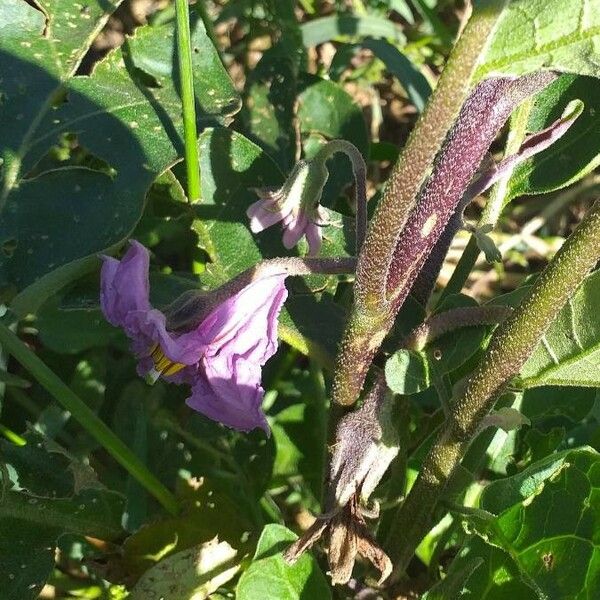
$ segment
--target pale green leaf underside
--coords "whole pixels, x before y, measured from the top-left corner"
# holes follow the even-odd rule
[[[600,312],[600,272],[596,272],[589,277],[578,290],[574,296],[561,311],[534,352],[524,366],[520,374],[522,386],[531,387],[546,385],[600,386],[600,321],[597,316]]]
[[[503,74],[520,75],[544,68],[600,77],[600,4],[595,0],[511,0],[500,18],[496,31],[476,73],[475,79],[480,80],[488,76]]]

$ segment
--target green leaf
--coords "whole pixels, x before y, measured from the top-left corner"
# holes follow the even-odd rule
[[[301,25],[301,29],[304,45],[310,47],[341,37],[364,37],[368,36],[388,38],[398,42],[405,43],[405,38],[400,28],[393,22],[385,18],[372,15],[363,15],[357,16],[349,14],[341,14],[313,19]]]
[[[549,148],[524,162],[516,168],[510,179],[507,201],[518,196],[545,193],[571,185],[589,173],[600,164],[600,82],[597,78],[577,76],[568,74],[561,77],[538,95],[529,117],[528,130],[532,132],[539,131],[547,127],[560,118],[565,108],[571,102],[578,100],[583,102],[583,112],[567,132]]]
[[[395,353],[386,361],[385,370],[386,381],[389,388],[396,394],[409,395],[418,393],[426,389],[431,385],[428,360],[423,353],[405,349],[401,349]]]
[[[522,369],[520,375],[520,383],[524,388],[549,385],[590,386],[595,387],[600,386],[600,323],[598,316],[600,309],[600,272],[595,272],[586,279],[574,295],[560,312]]]
[[[323,397],[324,390],[317,388],[318,384],[308,371],[293,372],[288,385],[279,394],[278,400],[285,402],[296,402],[288,406],[276,414],[272,423],[272,430],[277,452],[273,472],[276,484],[287,482],[287,478],[301,476],[312,492],[315,498],[319,497],[321,491],[325,456],[322,450],[326,442],[326,408]]]
[[[584,420],[594,406],[596,395],[596,389],[583,387],[543,386],[526,390],[523,395],[521,410],[525,416],[534,423],[544,419],[560,417],[567,419],[573,423],[578,423]]]
[[[94,2],[76,10],[70,2],[54,2],[48,9],[51,24],[45,37],[43,15],[21,0],[9,0],[10,11],[0,14],[0,28],[12,34],[0,39],[0,69],[5,83],[0,125],[3,132],[0,155],[4,159],[0,200],[6,200],[0,224],[0,289],[16,292],[36,281],[37,291],[47,295],[81,271],[70,267],[89,256],[122,242],[130,233],[142,214],[146,191],[156,176],[176,161],[181,154],[181,108],[173,67],[174,53],[173,25],[138,28],[135,36],[95,66],[92,76],[73,76],[78,63],[91,41],[90,34],[97,32],[108,16],[99,7],[105,3]],[[199,125],[224,121],[240,107],[235,90],[199,19],[194,22],[193,43],[197,49],[198,87],[203,96],[200,100]],[[67,134],[75,138],[95,170],[54,161],[56,168],[38,162]],[[85,35],[75,36],[83,22],[88,23]],[[41,285],[48,276],[51,286]],[[15,22],[26,23],[26,27],[16,27]],[[69,227],[70,235],[64,235],[65,227]]]
[[[36,326],[39,332],[39,336],[44,346],[57,352],[62,353],[76,354],[93,347],[106,346],[121,336],[120,332],[106,321],[99,308],[93,309],[76,309],[64,310],[60,309],[55,299],[51,299],[41,309],[36,320]]]
[[[449,571],[445,578],[425,593],[420,600],[448,600],[460,597],[465,582],[470,576],[483,562],[483,558],[476,556],[460,562],[458,561],[453,562]]]
[[[204,478],[183,491],[187,505],[179,516],[148,522],[126,540],[123,546],[123,553],[119,566],[135,579],[156,565],[164,558],[208,542],[218,536],[221,541],[237,547],[244,532],[252,531],[252,525],[246,518],[237,501],[222,492],[208,478]]]
[[[481,508],[498,515],[488,533],[490,542],[506,551],[499,556],[506,567],[511,563],[518,568],[518,577],[541,597],[585,599],[600,595],[600,549],[597,537],[597,528],[600,517],[600,505],[597,500],[600,492],[600,457],[593,449],[583,448],[548,457],[517,475],[487,485],[481,499]],[[473,574],[475,578],[486,577],[485,570]]]
[[[600,51],[600,5],[593,0],[511,0],[500,17],[489,46],[474,77],[479,80],[492,75],[504,74],[521,75],[541,68],[600,77],[600,65],[595,58]]]
[[[471,597],[480,600],[505,600],[510,597],[519,600],[540,600],[540,596],[529,586],[522,581],[517,567],[508,554],[498,547],[489,545],[481,538],[474,536],[467,542],[451,565],[449,573],[465,572],[477,561],[481,563],[464,583],[456,596],[442,596],[443,600],[454,600],[454,598]]]
[[[175,554],[163,560],[146,572],[134,588],[130,596],[131,600],[146,600],[150,598],[160,598],[164,600],[205,600],[214,592],[233,578],[239,569],[239,565],[236,556],[237,552],[226,542],[218,543],[215,539],[199,546]]]
[[[427,345],[425,350],[428,358],[431,370],[439,374],[449,373],[457,369],[467,362],[477,351],[483,343],[487,334],[487,326],[480,325],[478,326],[464,327],[445,334]],[[447,297],[437,310],[436,314],[455,308],[466,306],[478,306],[477,302],[470,297],[460,294],[455,294]]]
[[[108,540],[116,539],[123,534],[120,523],[124,505],[124,497],[101,486],[90,467],[73,458],[55,442],[34,431],[25,433],[26,445],[17,447],[0,439],[0,454],[4,466],[2,473],[9,474],[10,480],[1,482],[6,487],[0,498],[0,573],[3,595],[7,600],[27,600],[37,598],[54,565],[54,555],[58,539],[65,534],[87,535]]]
[[[280,600],[299,600],[303,598],[316,598],[324,600],[331,598],[330,588],[315,559],[309,554],[304,554],[293,566],[287,565],[282,556],[282,552],[288,545],[296,540],[297,536],[281,525],[273,524],[266,526],[260,538],[252,563],[242,575],[237,586],[237,600],[263,600],[267,598],[276,598]]]
[[[362,46],[371,50],[377,58],[383,62],[389,72],[396,77],[401,84],[413,104],[418,112],[422,112],[431,93],[431,87],[428,81],[412,62],[394,45],[384,40],[368,39],[363,42]]]

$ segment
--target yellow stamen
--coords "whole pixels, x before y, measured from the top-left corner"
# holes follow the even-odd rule
[[[166,357],[159,344],[157,344],[153,347],[150,355],[153,360],[156,371],[160,374],[167,376],[173,375],[185,367],[184,364],[173,362],[170,358]]]

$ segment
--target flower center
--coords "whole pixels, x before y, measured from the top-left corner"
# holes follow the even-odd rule
[[[159,375],[169,376],[173,375],[185,367],[186,365],[174,362],[170,358],[166,357],[159,344],[155,344],[150,355],[154,363],[154,368]]]

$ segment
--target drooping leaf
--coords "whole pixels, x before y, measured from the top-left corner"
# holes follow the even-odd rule
[[[362,45],[370,50],[383,62],[390,73],[396,77],[406,92],[416,109],[420,112],[424,109],[426,103],[431,93],[431,87],[428,81],[410,60],[395,46],[384,40],[367,39]]]
[[[600,48],[600,5],[592,0],[511,0],[501,16],[487,50],[476,73],[477,80],[496,74],[522,75],[543,68],[598,77],[600,73],[600,66],[596,58]]]
[[[282,553],[288,545],[296,540],[297,536],[281,525],[272,524],[266,526],[261,536],[252,562],[242,575],[238,584],[236,597],[240,600],[262,600],[266,598],[277,598],[281,600],[299,600],[303,598],[317,598],[325,600],[331,598],[330,588],[315,559],[308,553],[303,556],[292,566],[288,565],[282,557]]]
[[[600,323],[598,316],[600,309],[600,272],[595,272],[586,279],[566,305],[562,309],[521,371],[520,376],[520,384],[527,388],[532,387],[552,385],[587,386],[600,387]]]
[[[375,57],[381,61],[389,73],[397,78],[410,100],[418,111],[421,113],[431,93],[431,87],[428,81],[414,63],[393,44],[383,39],[367,38],[361,42],[342,46],[333,59],[330,69],[330,75],[337,80],[348,66],[351,59],[360,48],[366,48],[372,51]]]
[[[405,38],[400,28],[390,20],[373,15],[361,15],[341,14],[313,19],[301,25],[303,41],[306,47],[311,47],[343,36],[350,37],[363,37],[367,36],[389,38],[398,42],[404,42]]]

